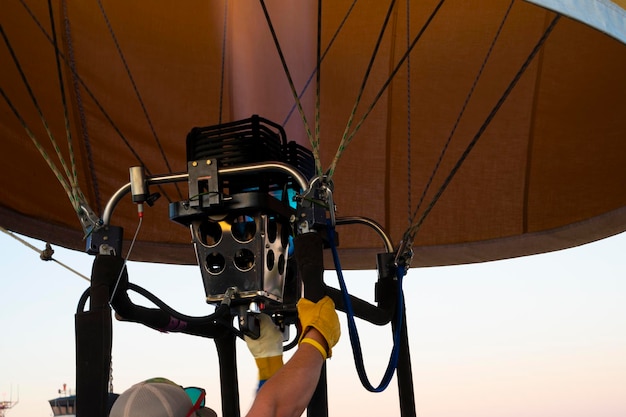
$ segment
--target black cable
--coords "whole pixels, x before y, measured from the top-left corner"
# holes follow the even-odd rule
[[[349,144],[371,112],[372,112],[377,103],[383,95],[410,54],[435,17],[438,13],[445,0],[440,0],[429,16],[419,32],[413,39],[410,46],[391,72],[387,79],[380,89],[367,109],[351,133],[347,136],[344,148]]]
[[[353,9],[356,4],[357,0],[354,0],[350,6],[328,44],[317,63],[315,68],[309,76],[304,86],[298,95],[299,98],[301,99],[307,90],[309,86],[320,67],[323,60],[330,49],[332,45],[341,31]],[[294,103],[291,108],[284,120],[282,124],[283,128],[287,124],[296,108],[296,104]]]
[[[225,315],[226,312],[229,312],[229,307],[222,303],[213,313],[206,316],[202,316],[198,317],[185,315],[173,309],[156,296],[144,288],[132,283],[128,283],[128,289],[136,292],[152,302],[173,317],[190,323],[203,324],[220,318]]]
[[[229,307],[225,304],[221,304],[213,313],[206,316],[189,316],[175,310],[149,291],[133,283],[128,283],[128,289],[133,290],[158,306],[160,310],[167,313],[174,318],[190,323],[201,324],[206,324],[224,317],[229,311]],[[77,308],[77,313],[84,312],[87,300],[90,298],[90,288],[87,288],[80,297]],[[133,308],[136,307],[141,307],[136,305],[129,300]],[[119,301],[117,296],[113,299]]]
[[[292,341],[287,344],[283,346],[283,351],[285,352],[290,350],[297,346],[300,338],[301,332],[301,330],[299,326],[295,326],[297,331],[295,337]]]
[[[102,212],[102,201],[98,179],[96,175],[91,141],[84,104],[78,78],[72,36],[71,27],[69,17],[67,0],[62,0],[63,19],[67,54],[67,60],[66,62],[70,69],[73,90],[76,106],[78,113],[79,130],[81,134],[87,160],[87,165],[91,181],[92,191],[95,198],[95,210],[98,214]],[[63,58],[62,52],[56,51],[58,58]]]
[[[172,169],[168,158],[166,154],[160,139],[157,133],[142,96],[136,83],[116,35],[101,0],[97,1],[102,14],[107,28],[110,34],[124,68],[128,77],[147,122],[153,137],[160,152],[162,158],[167,168],[169,173],[172,173]],[[181,191],[178,184],[175,184],[180,199],[183,199]]]
[[[228,0],[225,0],[224,5],[224,22],[222,44],[221,69],[220,83],[219,106],[219,112],[218,123],[222,125],[223,101],[224,89],[225,73],[226,51],[227,32],[228,12]]]
[[[543,45],[554,28],[561,16],[557,14],[524,62],[513,79],[507,87],[498,101],[494,106],[487,117],[450,172],[424,212],[417,223],[409,228],[405,234],[405,238],[412,240],[415,235],[441,196],[469,155],[480,138],[510,94],[523,74]]]
[[[441,164],[459,124],[466,110],[484,70],[494,48],[499,38],[505,23],[507,20],[515,0],[511,0],[511,1],[496,32],[479,70],[467,95],[455,122],[441,151],[426,185],[423,190],[418,203],[412,213],[409,211],[409,219],[410,225],[415,219],[417,214],[423,203],[427,193],[431,186],[436,174],[439,170]]]
[[[68,109],[66,95],[62,73],[61,63],[59,53],[59,49],[55,22],[54,21],[54,14],[51,0],[48,0],[48,5],[51,29],[53,40],[53,44],[55,52],[55,62],[60,94],[63,110],[65,127],[67,139],[67,143],[71,161],[71,174],[68,175],[68,179],[73,188],[78,181],[76,167],[74,159],[74,150],[72,137],[71,133]]]
[[[149,177],[153,175],[153,174],[149,168],[111,117],[89,87],[76,71],[76,67],[70,64],[69,67],[72,74],[80,84],[81,86],[93,101],[93,102],[100,111],[111,127],[115,131],[126,147],[138,161],[139,165],[144,166]],[[53,40],[28,6],[23,0],[19,0],[27,12],[51,45],[54,45]],[[173,201],[161,185],[157,185],[161,193],[169,202]],[[63,53],[59,50],[59,55],[67,65],[68,61]]]
[[[259,0],[261,6],[277,52],[291,91],[301,117],[304,127],[306,135],[312,145],[317,167],[318,174],[322,173],[319,164],[319,156],[316,149],[317,147],[304,111],[300,98],[296,89],[284,55],[268,10],[264,0]]]
[[[83,293],[80,298],[77,307],[77,314],[85,311],[85,307],[86,303],[90,296],[90,288],[87,288]]]

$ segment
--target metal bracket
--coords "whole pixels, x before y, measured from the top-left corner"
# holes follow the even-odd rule
[[[335,207],[332,192],[334,187],[332,181],[329,181],[326,176],[316,177],[310,183],[308,189],[295,198],[298,204],[297,218],[296,222],[298,231],[300,234],[309,232],[315,230],[325,229],[328,225],[327,218],[327,212],[329,214],[331,226],[335,226]]]
[[[188,172],[189,176],[188,180],[189,188],[189,206],[195,208],[208,207],[214,205],[219,205],[221,200],[219,188],[217,159],[207,159],[198,161],[188,161]]]
[[[82,194],[81,196],[78,196],[77,214],[83,230],[85,238],[89,237],[92,233],[102,227],[103,223],[100,217],[96,215],[87,202]]]
[[[117,255],[121,255],[122,251],[123,235],[123,228],[116,226],[107,225],[99,228],[89,235],[87,239],[86,250],[87,253],[92,255],[105,254],[109,255],[113,254]]]
[[[413,255],[412,244],[412,240],[406,236],[400,241],[400,243],[394,259],[394,264],[396,267],[403,266],[407,272],[408,271]]]

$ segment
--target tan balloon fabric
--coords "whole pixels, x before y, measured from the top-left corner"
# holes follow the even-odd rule
[[[352,125],[369,114],[336,165],[334,194],[339,216],[365,216],[379,222],[397,244],[410,224],[409,213],[429,213],[415,236],[415,266],[478,262],[566,248],[626,230],[626,46],[597,30],[563,16],[430,212],[427,208],[556,14],[526,2],[514,2],[500,32],[510,1],[444,2],[387,88],[383,86],[439,2],[411,2],[408,33],[405,1],[392,11]],[[100,216],[113,193],[128,181],[128,167],[143,164],[151,175],[186,171],[185,138],[190,129],[259,115],[284,125],[289,138],[310,146],[298,110],[290,114],[295,102],[259,2],[188,1],[175,3],[156,0],[147,5],[137,2],[72,2],[54,2],[54,14],[79,183],[91,208]],[[49,14],[46,2],[9,0],[3,2],[0,24],[8,42],[0,42],[0,87],[10,103],[0,98],[0,190],[0,224],[11,230],[79,250],[85,248],[80,223],[64,191],[15,115],[16,111],[59,168],[60,164],[9,49],[13,51],[63,155],[69,159]],[[348,122],[387,11],[388,2],[358,1],[342,26],[352,1],[323,2],[322,19],[322,52],[333,41],[321,64],[321,166],[329,168]],[[297,91],[301,91],[316,68],[317,1],[272,1],[266,5]],[[161,186],[162,198],[147,213],[131,259],[171,263],[196,263],[187,229],[168,220],[168,202],[187,198],[185,184]],[[373,268],[383,245],[375,233],[363,226],[338,227],[344,268]],[[128,197],[116,209],[111,224],[124,226],[127,241],[137,226],[136,209]],[[301,99],[310,129],[314,130],[315,77]],[[374,108],[369,107],[382,90]]]

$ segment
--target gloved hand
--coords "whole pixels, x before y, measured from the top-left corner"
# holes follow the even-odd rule
[[[265,314],[259,314],[258,317],[260,328],[260,337],[256,339],[244,336],[248,348],[254,357],[259,371],[259,388],[283,366],[282,353],[283,355],[283,335],[273,322],[269,316]]]
[[[307,299],[303,298],[299,300],[297,305],[298,315],[302,328],[302,332],[299,342],[300,344],[304,340],[314,345],[322,354],[322,356],[330,358],[332,355],[332,347],[334,347],[340,338],[340,326],[334,303],[330,297],[326,296],[317,302],[313,302]],[[327,342],[328,348],[325,356],[318,343],[313,343],[309,342],[311,339],[306,340],[306,332],[312,327],[319,331]]]

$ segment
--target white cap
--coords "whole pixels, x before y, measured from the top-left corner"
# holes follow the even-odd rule
[[[144,381],[134,385],[120,395],[111,408],[110,417],[186,417],[193,406],[192,401],[183,388],[164,378],[159,379]],[[216,415],[213,411],[207,408],[201,408],[191,415],[196,417],[212,417]]]

